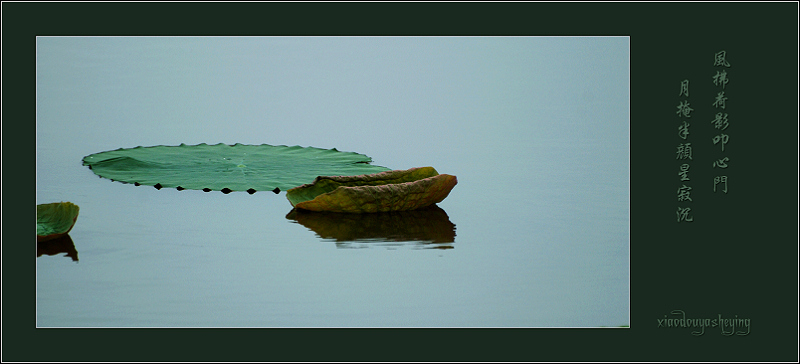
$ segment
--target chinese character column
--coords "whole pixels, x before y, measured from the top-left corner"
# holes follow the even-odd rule
[[[681,185],[677,191],[677,200],[683,203],[692,202],[690,194],[692,188],[685,183],[690,180],[689,175],[690,164],[687,161],[692,160],[692,154],[691,143],[688,142],[689,128],[690,124],[685,119],[690,118],[691,109],[688,100],[684,99],[678,104],[676,113],[683,123],[678,126],[678,137],[683,140],[677,145],[677,154],[676,159],[684,161],[679,166],[679,174]],[[679,206],[677,210],[677,222],[684,222],[692,222],[694,217],[690,216],[691,208]],[[689,80],[686,79],[681,82],[680,92],[679,96],[689,98]]]
[[[715,118],[712,122],[713,126],[721,132],[712,138],[713,145],[719,145],[724,154],[725,146],[729,140],[729,135],[722,132],[728,128],[728,114],[724,112],[727,98],[724,91],[726,84],[730,81],[724,68],[720,71],[717,71],[713,78],[713,84],[722,90],[718,93],[713,104],[715,108],[722,111],[716,113]],[[726,194],[728,190],[727,185],[728,179],[727,175],[718,175],[714,177],[713,190],[715,194],[719,190]],[[725,67],[728,68],[732,66],[725,60],[726,53],[724,50],[715,54],[714,61],[714,67]],[[726,169],[729,158],[724,156],[722,158],[714,161],[712,167],[715,168]]]

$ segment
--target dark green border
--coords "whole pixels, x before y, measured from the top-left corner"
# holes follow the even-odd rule
[[[2,289],[3,361],[580,361],[797,361],[797,3],[660,3],[656,4],[588,3],[388,3],[384,4],[218,3],[3,3],[3,164],[3,174]],[[27,233],[7,227],[32,225],[35,195],[35,35],[616,35],[631,36],[631,329],[213,329],[35,329],[35,268],[33,256]],[[697,105],[701,105],[711,54],[723,48],[730,54],[731,98],[736,93],[736,128],[730,128],[731,178],[737,185],[724,200],[696,185],[695,223],[674,223],[676,121],[672,114],[678,99],[677,82],[684,78],[697,79]],[[725,337],[710,329],[701,337],[692,336],[689,329],[658,329],[656,320],[679,308],[690,317],[743,316],[753,320],[749,336]],[[714,151],[700,142],[713,131],[701,129],[704,117],[700,111],[691,138],[697,138],[697,179],[705,178],[701,162]]]

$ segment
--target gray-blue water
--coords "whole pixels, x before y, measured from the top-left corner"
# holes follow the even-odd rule
[[[37,204],[69,200],[82,208],[71,236],[78,258],[44,254],[37,258],[37,327],[592,327],[630,324],[629,144],[629,37],[41,37],[37,39]],[[380,230],[364,240],[335,239],[286,216],[292,209],[283,192],[231,193],[137,187],[96,177],[81,161],[84,156],[111,149],[183,143],[301,145],[363,153],[373,158],[373,164],[398,169],[427,166],[458,177],[458,184],[439,206],[448,215],[440,225],[456,233],[453,241],[435,242],[382,238]]]

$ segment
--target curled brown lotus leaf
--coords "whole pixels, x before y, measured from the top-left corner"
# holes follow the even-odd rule
[[[457,182],[456,176],[438,173],[433,167],[422,167],[405,170],[397,170],[357,176],[319,176],[310,184],[306,184],[287,191],[287,198],[295,208],[316,211],[359,213],[367,213],[414,210],[440,202],[446,198]]]

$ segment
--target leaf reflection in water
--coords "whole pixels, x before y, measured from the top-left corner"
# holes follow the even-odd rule
[[[452,249],[456,234],[455,227],[444,210],[435,205],[415,210],[366,214],[335,213],[329,212],[316,212],[299,209],[294,209],[287,214],[286,218],[307,228],[315,233],[324,240],[336,242],[337,247],[344,248],[362,248],[376,245],[392,247],[405,246],[417,248]]]
[[[70,236],[67,234],[47,241],[37,242],[37,258],[43,255],[57,255],[62,253],[66,253],[65,257],[70,257],[73,261],[78,262],[78,254],[73,241]]]

